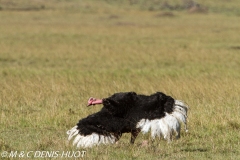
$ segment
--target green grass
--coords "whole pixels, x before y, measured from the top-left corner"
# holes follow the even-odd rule
[[[183,133],[180,139],[169,144],[163,140],[157,140],[146,147],[141,147],[141,141],[150,139],[149,135],[140,135],[133,146],[129,144],[130,134],[125,134],[117,145],[95,147],[91,149],[84,149],[88,152],[84,159],[240,159],[240,120],[239,116],[240,104],[240,43],[240,23],[237,9],[230,12],[229,8],[240,8],[240,3],[235,0],[229,2],[207,1],[197,1],[201,4],[208,7],[208,14],[191,14],[185,10],[161,11],[163,10],[149,11],[141,7],[141,3],[130,6],[127,0],[119,6],[119,1],[67,1],[14,1],[8,4],[6,0],[0,0],[0,25],[0,144],[0,151],[77,151],[82,149],[77,149],[66,143],[67,136],[66,131],[75,125],[82,118],[99,110],[102,106],[86,107],[88,98],[92,96],[102,98],[121,91],[133,91],[144,94],[150,94],[157,91],[161,91],[178,99],[184,100],[190,107],[189,116],[189,133]]]

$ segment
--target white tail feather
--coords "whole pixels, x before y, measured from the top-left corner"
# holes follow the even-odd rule
[[[142,131],[143,132],[147,133],[149,130],[151,126],[151,123],[148,123],[151,121],[147,120],[146,121],[146,125],[143,126]]]
[[[161,120],[152,120],[151,124],[152,122],[151,129],[151,137],[155,138],[156,136],[160,138],[161,134],[161,128],[159,123],[161,123],[159,121]]]
[[[141,130],[143,133],[144,134],[148,132],[151,127],[151,137],[154,138],[157,136],[160,137],[162,136],[169,141],[172,139],[172,136],[175,132],[176,138],[180,138],[180,131],[181,123],[184,123],[185,125],[185,130],[187,133],[187,112],[189,107],[183,102],[179,100],[175,100],[174,108],[172,113],[171,114],[165,113],[166,114],[165,117],[164,117],[160,119],[149,120],[147,119],[143,119],[137,123],[136,127],[141,129]]]

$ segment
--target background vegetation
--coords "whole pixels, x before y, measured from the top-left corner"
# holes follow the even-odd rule
[[[161,91],[178,99],[184,100],[191,108],[189,112],[189,133],[182,132],[181,140],[174,141],[170,144],[163,140],[157,140],[145,147],[140,146],[142,141],[150,139],[149,135],[140,135],[134,145],[129,145],[130,135],[125,134],[117,145],[95,147],[91,149],[83,149],[87,151],[86,159],[240,159],[240,118],[239,114],[240,106],[240,6],[239,0],[224,1],[214,0],[210,1],[202,0],[195,1],[181,0],[147,0],[51,0],[0,0],[0,128],[0,151],[24,150],[29,151],[41,150],[48,151],[78,151],[75,147],[66,143],[66,131],[75,125],[82,118],[99,110],[102,106],[86,107],[87,100],[90,96],[101,98],[106,97],[116,92],[125,91],[133,91],[144,94],[150,94],[157,91]]]

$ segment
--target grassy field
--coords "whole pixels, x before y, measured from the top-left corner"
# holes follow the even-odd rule
[[[74,0],[70,1],[60,0],[49,1],[45,0],[24,0],[14,1],[0,0],[0,151],[82,151],[86,151],[85,159],[207,159],[240,159],[240,35],[240,3],[236,0],[220,2],[216,0],[210,2],[202,0],[197,1],[207,9],[202,12],[190,12],[186,9],[168,9],[148,8],[155,6],[153,2],[145,4],[143,0],[131,4],[127,1],[114,1]],[[146,147],[141,147],[141,141],[150,139],[149,134],[139,136],[134,145],[129,145],[130,135],[125,134],[117,145],[95,147],[90,149],[77,149],[66,142],[67,138],[66,131],[75,125],[82,118],[99,110],[102,106],[86,107],[88,98],[92,96],[102,98],[121,91],[133,91],[144,94],[149,94],[160,91],[184,101],[190,106],[189,117],[189,133],[183,133],[180,139],[169,144],[163,140],[157,140]],[[181,5],[183,1],[171,1],[170,5],[175,6],[177,2]]]

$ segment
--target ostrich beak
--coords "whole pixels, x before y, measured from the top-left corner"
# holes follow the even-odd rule
[[[86,106],[89,106],[97,104],[102,104],[102,99],[98,99],[91,97],[90,97],[88,101],[88,105]]]

